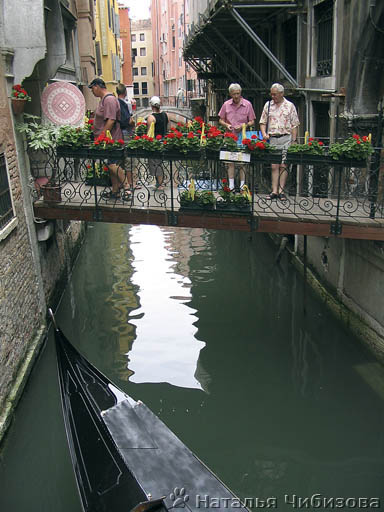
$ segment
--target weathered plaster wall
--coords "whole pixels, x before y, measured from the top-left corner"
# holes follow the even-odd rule
[[[308,237],[307,253],[309,265],[314,271],[319,280],[325,287],[346,309],[342,313],[342,319],[357,329],[363,341],[369,346],[379,359],[384,360],[384,248],[381,243],[369,241],[336,239],[332,238]],[[299,251],[303,255],[303,240],[300,238]],[[360,326],[356,327],[355,319],[361,322]],[[349,309],[352,316],[348,314]]]

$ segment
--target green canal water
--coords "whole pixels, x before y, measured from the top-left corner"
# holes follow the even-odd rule
[[[284,495],[306,498],[318,493],[326,497],[382,497],[384,485],[384,371],[362,347],[309,291],[304,296],[302,279],[284,257],[280,267],[274,263],[276,248],[263,234],[252,237],[242,233],[154,227],[98,224],[91,227],[57,314],[57,319],[65,334],[91,362],[130,395],[144,402],[241,498],[276,498],[278,510],[293,509],[284,503]],[[1,454],[0,467],[0,512],[81,512],[64,431],[58,388],[52,334],[34,369]],[[303,295],[307,304],[303,315]]]

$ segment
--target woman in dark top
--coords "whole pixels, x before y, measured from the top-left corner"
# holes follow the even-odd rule
[[[160,112],[160,98],[156,96],[152,96],[149,103],[152,109],[152,113],[148,116],[147,120],[148,130],[153,122],[155,124],[155,137],[159,135],[164,137],[168,131],[168,115],[164,112]],[[156,188],[163,190],[164,188],[163,184],[164,178],[164,174],[162,166],[162,161],[157,159],[149,159],[149,171],[150,175],[155,177],[156,181]]]

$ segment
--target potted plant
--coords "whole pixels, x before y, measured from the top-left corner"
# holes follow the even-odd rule
[[[97,159],[104,158],[114,158],[119,160],[123,158],[124,154],[124,140],[122,139],[116,140],[112,139],[109,131],[105,132],[107,133],[102,132],[94,141],[89,150],[89,157]]]
[[[221,209],[229,208],[233,201],[234,195],[235,195],[228,186],[228,180],[225,178],[221,180],[222,184],[222,186],[220,190],[219,191],[219,197],[216,203],[217,208],[223,208]]]
[[[56,175],[57,171],[55,152],[59,130],[59,127],[49,123],[45,124],[39,123],[41,117],[25,114],[24,118],[27,122],[16,124],[16,130],[21,133],[25,133],[32,169],[32,162],[38,171],[33,174],[36,182],[42,178],[46,178],[48,182],[39,186],[45,200],[49,202],[56,202],[61,201],[61,188]],[[40,168],[45,175],[41,176]]]
[[[61,126],[59,129],[57,140],[57,155],[67,157],[87,158],[89,146],[92,141],[92,125],[87,121],[83,127],[77,127],[69,125]]]
[[[213,192],[209,191],[195,191],[190,186],[189,189],[181,192],[179,197],[180,207],[182,209],[194,209],[213,210],[216,200]]]
[[[329,154],[334,161],[346,166],[362,167],[366,167],[368,157],[373,153],[373,149],[369,137],[365,136],[360,137],[358,134],[354,134],[343,142],[336,142],[331,144],[329,148]]]
[[[200,191],[196,192],[196,196],[195,199],[199,206],[204,209],[213,210],[216,200],[214,195],[212,191],[206,190],[204,191]]]
[[[250,138],[244,138],[242,141],[243,148],[248,152],[251,153],[251,161],[259,161],[261,160],[266,161],[273,163],[281,163],[282,157],[282,153],[274,148],[266,141],[257,137],[254,133]]]
[[[102,163],[95,161],[91,163],[86,164],[87,172],[85,184],[88,185],[107,186],[111,186],[111,181],[109,171],[109,167]]]
[[[239,193],[241,194],[235,194],[233,198],[233,203],[234,209],[238,210],[243,212],[250,211],[251,207],[251,201],[247,195],[247,194]]]
[[[140,136],[147,134],[148,128],[147,123],[144,121],[138,121],[136,124],[135,131],[135,135]]]
[[[25,114],[24,119],[29,120],[26,122],[16,124],[16,130],[21,133],[24,133],[26,137],[28,147],[34,150],[52,150],[56,148],[57,140],[59,131],[59,127],[49,123],[47,124],[40,124],[41,117]]]
[[[290,145],[287,152],[287,162],[295,164],[327,164],[327,157],[324,146],[323,142],[313,138],[308,138],[308,142],[302,144],[296,143]]]
[[[133,151],[135,154],[135,156],[154,157],[160,158],[158,153],[162,150],[162,136],[158,135],[155,137],[150,137],[146,134],[140,135],[142,136],[137,135],[132,138],[126,145],[128,151]]]
[[[200,137],[192,131],[185,133],[183,133],[176,129],[172,129],[169,133],[165,135],[163,142],[163,152],[166,159],[200,159],[201,154],[200,147]]]
[[[19,84],[17,84],[12,87],[11,99],[12,109],[15,115],[18,115],[24,112],[24,108],[27,101],[31,101],[31,97],[30,97],[25,89]]]

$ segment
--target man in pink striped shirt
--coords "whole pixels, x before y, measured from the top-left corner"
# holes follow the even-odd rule
[[[232,99],[225,101],[219,112],[219,123],[229,131],[239,136],[242,129],[242,124],[246,124],[247,129],[253,125],[256,117],[252,105],[248,100],[244,99],[241,95],[242,90],[240,84],[234,83],[229,86],[228,91]],[[229,188],[234,190],[234,179],[235,163],[229,163],[228,168]],[[242,166],[241,168],[240,173],[240,189],[245,183],[245,174]]]

